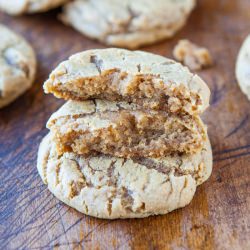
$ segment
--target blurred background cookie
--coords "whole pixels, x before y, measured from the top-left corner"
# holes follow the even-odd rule
[[[29,13],[43,12],[58,7],[63,4],[70,0],[66,0],[18,0],[0,0],[0,9],[6,12],[11,15],[19,15]]]
[[[180,1],[164,0],[122,0],[104,0],[100,1],[96,0],[76,0],[65,5],[63,13],[61,17],[64,23],[69,24],[82,33],[90,37],[109,45],[128,48],[132,49],[137,48],[143,45],[151,44],[164,39],[172,37],[179,29],[183,27],[190,13],[195,6],[197,0],[184,0]]]
[[[4,107],[13,101],[19,96],[25,92],[29,88],[30,88],[34,79],[36,68],[36,61],[35,54],[33,50],[29,44],[22,38],[4,26],[0,25],[0,35],[1,33],[0,42],[0,108]]]
[[[240,50],[236,64],[236,76],[240,87],[244,94],[246,94],[249,100],[250,100],[250,35],[249,35],[244,42]]]

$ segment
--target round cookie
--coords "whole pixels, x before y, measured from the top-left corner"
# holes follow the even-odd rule
[[[11,15],[19,15],[27,13],[29,13],[44,12],[49,10],[60,6],[69,0],[21,0],[0,0],[0,9],[6,12]]]
[[[36,66],[36,61],[35,54],[33,50],[29,44],[22,38],[4,26],[0,25],[0,35],[1,33],[0,42],[0,108],[4,107],[13,101],[31,87],[33,81],[35,76]]]
[[[237,59],[236,68],[236,76],[240,87],[244,94],[246,94],[249,100],[250,100],[250,35],[249,35],[244,42],[241,48]]]
[[[76,0],[65,5],[61,18],[65,23],[70,25],[82,33],[92,38],[96,39],[109,45],[134,49],[140,46],[154,43],[163,39],[172,37],[181,27],[183,27],[190,13],[193,9],[196,3],[196,0],[153,0],[101,0]]]
[[[120,218],[133,218],[146,217],[150,215],[164,214],[178,208],[183,207],[190,203],[196,190],[197,185],[201,184],[210,176],[212,168],[212,154],[209,140],[201,152],[191,156],[174,156],[156,160],[148,158],[126,159],[102,155],[87,158],[71,153],[66,153],[59,157],[56,152],[55,145],[51,140],[51,136],[49,133],[41,142],[38,154],[38,171],[44,183],[48,185],[49,190],[59,199],[70,206],[85,214],[101,218],[111,219]]]

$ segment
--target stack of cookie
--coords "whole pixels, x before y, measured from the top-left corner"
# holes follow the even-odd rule
[[[212,153],[205,126],[199,116],[208,106],[210,92],[207,86],[202,80],[180,64],[160,56],[138,51],[133,52],[122,49],[106,49],[102,50],[91,50],[74,55],[66,61],[61,63],[51,74],[44,87],[46,93],[52,93],[57,97],[70,100],[52,115],[47,124],[50,132],[43,140],[40,146],[38,156],[38,169],[44,183],[48,185],[49,190],[59,199],[83,213],[97,217],[110,219],[144,217],[156,214],[164,214],[188,204],[192,200],[197,186],[206,181],[212,171]]]

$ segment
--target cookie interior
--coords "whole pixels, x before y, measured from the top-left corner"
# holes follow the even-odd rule
[[[46,93],[53,93],[56,97],[71,100],[104,99],[114,101],[123,101],[132,102],[142,106],[145,108],[168,111],[174,113],[196,113],[198,110],[198,106],[201,106],[202,102],[200,96],[187,90],[187,88],[183,85],[176,87],[171,86],[171,84],[168,85],[163,82],[160,77],[148,74],[149,75],[130,76],[126,73],[119,70],[102,71],[103,74],[92,77],[86,77],[76,76],[75,78],[63,83],[60,79],[60,77],[55,78],[53,82],[46,82],[45,89]]]

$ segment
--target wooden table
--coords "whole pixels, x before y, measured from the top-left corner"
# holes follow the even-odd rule
[[[42,84],[54,67],[73,53],[88,49],[105,47],[86,38],[70,28],[63,25],[56,19],[57,11],[38,15],[15,17],[0,14],[0,21],[27,38],[35,48],[39,64],[36,80],[33,88],[7,108],[0,111],[0,249],[7,249],[132,249],[250,249],[250,218],[249,214],[250,202],[250,103],[240,90],[235,79],[234,69],[237,54],[243,40],[250,31],[250,0],[201,0],[185,28],[173,39],[145,48],[145,50],[171,57],[173,48],[179,39],[187,38],[210,49],[216,64],[210,69],[199,72],[207,82],[212,91],[211,106],[202,117],[207,122],[214,153],[214,168],[211,178],[199,188],[191,204],[184,208],[163,216],[157,216],[144,219],[118,220],[100,220],[83,215],[60,202],[48,191],[38,175],[36,168],[37,149],[40,141],[47,132],[45,124],[49,117],[63,102],[43,93]]]

